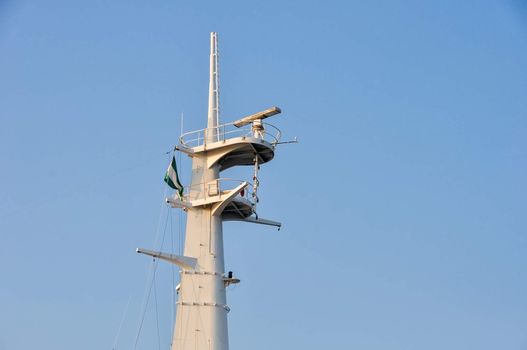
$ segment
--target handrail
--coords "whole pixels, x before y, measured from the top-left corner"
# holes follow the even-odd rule
[[[179,139],[180,144],[188,148],[191,148],[200,146],[215,142],[224,141],[231,138],[240,137],[249,137],[260,138],[274,146],[275,144],[279,143],[281,136],[281,131],[273,125],[267,123],[263,123],[265,130],[258,135],[253,135],[252,125],[248,125],[243,127],[238,128],[232,123],[226,123],[213,128],[206,128],[194,131],[183,133]],[[267,132],[267,128],[271,128],[271,132]]]
[[[212,181],[189,185],[183,188],[183,200],[191,202],[198,200],[204,200],[210,197],[226,195],[236,187],[244,182],[243,180],[228,178],[220,178]],[[256,201],[253,195],[253,186],[249,181],[243,192],[237,196],[247,199],[253,205]],[[226,188],[225,183],[234,183],[233,187]]]

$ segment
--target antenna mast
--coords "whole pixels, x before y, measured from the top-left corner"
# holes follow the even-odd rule
[[[279,143],[280,131],[274,127],[275,133],[267,133],[261,120],[280,113],[280,109],[276,107],[246,117],[234,123],[219,125],[219,91],[217,33],[211,33],[209,94],[207,124],[206,128],[181,135],[177,149],[188,154],[192,159],[192,184],[184,188],[183,196],[176,195],[166,198],[167,203],[173,207],[184,210],[187,214],[186,231],[183,255],[177,255],[143,249],[137,249],[139,253],[155,257],[176,265],[180,268],[180,284],[176,289],[178,293],[177,312],[172,345],[172,350],[229,350],[228,339],[227,316],[230,309],[227,304],[226,289],[229,285],[240,282],[231,271],[225,272],[223,241],[223,221],[239,221],[281,227],[279,222],[260,218],[256,215],[257,189],[257,172],[260,165],[268,162],[274,158],[275,146]],[[235,166],[254,166],[254,187],[247,181],[220,178],[221,172]]]
[[[209,142],[219,141],[218,129],[219,123],[219,68],[218,56],[217,33],[212,32],[210,35],[210,65],[209,88],[208,111],[208,118],[207,129]]]

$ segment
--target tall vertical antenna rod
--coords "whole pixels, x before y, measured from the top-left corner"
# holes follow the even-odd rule
[[[213,32],[210,35],[210,69],[209,92],[208,112],[207,137],[207,142],[214,142],[219,140],[219,136],[217,128],[219,125],[219,69],[218,56],[217,33]]]

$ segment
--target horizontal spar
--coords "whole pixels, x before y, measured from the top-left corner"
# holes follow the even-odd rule
[[[141,248],[137,248],[135,252],[158,258],[170,262],[179,266],[186,269],[195,269],[197,264],[197,259],[195,258],[166,253],[153,251]]]

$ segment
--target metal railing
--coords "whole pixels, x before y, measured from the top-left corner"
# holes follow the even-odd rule
[[[189,202],[199,200],[204,200],[211,197],[228,195],[232,190],[244,182],[243,180],[239,180],[228,178],[218,178],[220,179],[213,180],[209,182],[196,184],[184,187],[183,192],[183,200]],[[253,195],[253,186],[249,181],[248,184],[242,192],[238,196],[238,197],[244,198],[254,205],[256,201]]]
[[[265,129],[263,132],[253,132],[251,124],[238,128],[232,123],[228,123],[212,128],[206,128],[182,134],[179,139],[180,144],[186,147],[191,148],[209,144],[215,142],[224,141],[231,138],[242,137],[250,137],[259,138],[273,145],[273,146],[279,142],[281,137],[281,131],[276,127],[270,124],[262,123]]]

